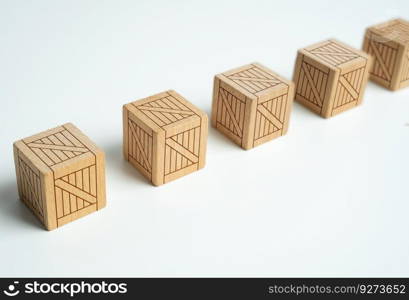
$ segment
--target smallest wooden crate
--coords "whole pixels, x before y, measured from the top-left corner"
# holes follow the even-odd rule
[[[105,155],[93,142],[71,123],[63,125],[18,141],[14,143],[14,155],[19,197],[44,225],[46,229],[51,230],[105,207],[106,202],[105,189]]]
[[[226,136],[244,149],[250,149],[287,133],[294,92],[294,84],[269,69],[258,63],[253,63],[219,74],[217,74],[214,79],[213,101],[212,108],[212,125]]]
[[[123,143],[124,157],[147,178],[155,185],[160,185],[188,174],[204,167],[205,162],[208,126],[208,119],[206,114],[197,108],[172,89],[143,99],[126,104],[123,108],[123,131],[124,136]]]
[[[374,61],[373,66],[370,71],[370,79],[375,82],[391,90],[395,90],[409,86],[409,22],[402,19],[396,19],[370,27],[366,31],[363,46],[363,50],[374,57]]]
[[[353,48],[334,39],[330,39],[299,50],[296,61],[293,79],[296,85],[295,96],[295,100],[302,104],[311,110],[326,118],[333,116],[361,104],[369,75],[369,70],[372,63],[372,59],[368,54]]]

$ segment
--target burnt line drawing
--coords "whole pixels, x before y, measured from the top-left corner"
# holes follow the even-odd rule
[[[193,115],[197,115],[195,112],[186,106],[180,101],[175,97],[168,93],[167,96],[152,100],[146,103],[140,104],[136,104],[132,103],[132,105],[144,114],[148,118],[160,127],[166,126],[175,122],[189,117]]]
[[[128,155],[132,158],[144,169],[151,175],[152,169],[153,141],[152,136],[131,120],[129,118],[128,121],[129,134],[128,141]]]
[[[321,60],[326,62],[331,65],[336,66],[346,63],[355,59],[362,56],[338,44],[331,41],[328,41],[326,44],[318,46],[317,48],[310,50],[306,50],[311,54],[315,56]]]
[[[225,76],[249,92],[253,94],[263,91],[267,89],[275,86],[281,83],[281,80],[266,72],[260,68],[256,66],[251,66],[253,67]]]
[[[201,130],[201,126],[197,126],[174,135],[171,137],[166,138],[165,143],[164,173],[164,181],[166,176],[170,175],[180,170],[195,164],[199,163],[200,138]]]
[[[20,176],[21,192],[24,199],[27,204],[43,219],[44,217],[44,212],[43,201],[41,191],[42,191],[41,186],[41,182],[39,177],[34,170],[19,157],[18,158],[18,165]]]
[[[219,96],[217,110],[217,122],[233,134],[239,138],[243,138],[243,132],[245,116],[245,108],[246,104],[245,101],[242,101],[226,90],[220,86],[219,91]]]
[[[296,94],[316,106],[322,111],[322,108],[326,93],[329,73],[324,72],[321,70],[306,62],[303,58],[301,65],[301,69],[298,76],[299,76],[298,83],[296,90]]]

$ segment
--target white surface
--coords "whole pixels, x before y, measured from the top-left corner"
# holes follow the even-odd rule
[[[213,74],[257,60],[290,79],[297,49],[333,36],[360,49],[365,27],[398,16],[409,18],[408,1],[237,1],[177,1],[0,1],[1,160],[0,175],[0,276],[409,276],[409,191],[408,187],[409,147],[409,89],[392,93],[370,82],[362,106],[326,121],[295,103],[288,135],[249,151],[243,151],[213,129],[209,133],[207,164],[205,169],[158,188],[152,186],[122,158],[122,134],[121,105],[172,87],[200,108],[210,113]],[[17,198],[11,142],[69,121],[73,122],[107,152],[107,208],[52,232],[44,231],[35,218]]]

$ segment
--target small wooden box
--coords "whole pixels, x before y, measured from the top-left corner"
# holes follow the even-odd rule
[[[326,118],[333,116],[358,105],[362,102],[364,91],[367,83],[372,60],[368,54],[350,47],[334,39],[330,39],[299,50],[296,61],[293,79],[296,87],[294,99],[308,108]]]
[[[124,157],[155,185],[160,185],[188,174],[204,167],[205,161],[208,126],[208,119],[206,114],[197,108],[173,90],[164,92],[124,105],[123,110],[123,143]]]
[[[214,79],[214,84],[212,110],[212,125],[229,138],[244,149],[250,149],[287,133],[294,92],[294,84],[258,63],[253,63],[216,75]]]
[[[401,19],[397,19],[370,27],[366,31],[363,46],[363,50],[374,57],[374,62],[370,72],[370,79],[391,90],[395,90],[409,86],[409,22]]]
[[[33,212],[49,231],[65,224],[102,208],[106,206],[105,185],[105,162],[104,153],[86,136],[73,124],[69,123],[18,141],[14,143],[14,155],[18,188],[20,198]]]

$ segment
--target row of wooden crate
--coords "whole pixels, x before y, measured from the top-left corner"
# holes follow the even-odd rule
[[[361,104],[368,77],[393,91],[409,85],[409,23],[399,18],[367,29],[362,51],[332,39],[299,50],[295,66],[293,81],[287,80],[259,63],[253,63],[219,74],[215,76],[211,119],[212,125],[244,149],[249,149],[287,133],[293,98],[326,119]],[[19,195],[49,231],[104,207],[106,202],[105,191],[105,162],[104,153],[91,140],[72,124],[68,123],[21,140],[14,143],[14,154]],[[163,184],[204,167],[206,153],[208,118],[206,114],[174,91],[170,90],[123,105],[123,148],[125,158],[155,185]]]

